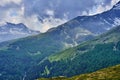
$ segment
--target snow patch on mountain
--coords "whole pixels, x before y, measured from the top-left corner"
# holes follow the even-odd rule
[[[73,46],[75,45],[71,44],[65,42],[63,43],[65,48],[66,48],[75,47]]]
[[[114,25],[116,26],[120,25],[120,18],[115,18],[114,21]]]
[[[81,32],[76,34],[75,39],[77,39],[81,36],[86,36],[92,34],[90,31],[82,29]]]

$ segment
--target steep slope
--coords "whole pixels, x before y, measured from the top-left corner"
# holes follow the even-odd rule
[[[78,26],[78,25],[85,29],[86,29],[91,32],[97,35],[98,34],[100,34],[110,29],[112,29],[110,28],[116,26],[120,25],[120,17],[119,13],[120,15],[120,10],[119,5],[120,7],[120,2],[114,6],[111,10],[101,13],[103,14],[99,14],[92,16],[80,16],[72,20],[72,21],[74,24],[74,25]]]
[[[70,76],[82,73],[84,73],[83,71],[79,72],[80,71],[76,72],[77,69],[78,71],[78,67],[77,68],[75,67],[74,69],[75,64],[72,63],[75,61],[77,61],[76,65],[77,64],[82,60],[82,57],[80,61],[79,58],[73,57],[72,56],[78,54],[71,54],[69,55],[68,53],[70,53],[69,50],[72,52],[72,51],[76,53],[76,48],[69,49],[67,50],[65,52],[66,53],[64,57],[63,53],[63,52],[62,52],[59,58],[59,59],[55,57],[58,55],[52,56],[51,56],[67,48],[75,46],[81,43],[82,42],[92,39],[95,36],[106,31],[108,31],[105,28],[106,25],[109,29],[110,28],[114,25],[115,25],[114,21],[115,18],[119,18],[120,16],[118,15],[120,12],[120,10],[112,9],[110,11],[100,14],[93,16],[88,16],[78,17],[66,23],[55,28],[49,30],[45,33],[38,35],[20,39],[7,42],[3,43],[0,44],[0,68],[1,80],[5,78],[6,79],[19,80],[24,79],[28,80],[32,80],[39,77],[48,77],[60,75],[63,75]],[[109,22],[110,24],[108,25],[104,19],[101,19],[101,17],[106,19],[107,21],[106,17],[109,18],[111,18]],[[69,62],[66,62],[66,59],[68,58],[72,60],[67,60],[68,61],[73,61],[68,65],[66,65]],[[96,71],[92,69],[91,71],[87,70],[84,72]],[[71,70],[71,68],[73,68],[72,72],[68,75],[68,74]],[[82,52],[86,52],[87,51],[83,51],[86,49],[87,45],[84,50],[84,48]],[[100,23],[99,25],[100,21],[104,22],[101,25]],[[63,62],[61,59],[62,56],[63,54]],[[95,47],[90,47],[88,46],[90,49]],[[73,64],[73,66],[70,66],[70,64]],[[58,66],[59,64],[60,68],[59,69]],[[63,63],[63,65],[65,64],[65,66],[62,66]],[[58,70],[59,71],[55,70],[58,68]],[[89,66],[91,65],[93,64],[89,64]],[[85,66],[83,65],[83,67],[87,67]],[[98,69],[100,68],[96,68],[96,70]],[[73,60],[76,59],[78,59],[77,60]],[[103,68],[103,67],[104,66],[100,67]],[[52,66],[55,65],[54,67]],[[107,66],[106,64],[105,67]],[[68,66],[68,70],[67,68]]]
[[[77,51],[78,48],[81,48],[82,53],[83,52],[87,49],[90,49],[88,48],[92,49],[92,45],[93,46],[100,44],[104,44],[102,45],[112,43],[114,43],[112,42],[116,43],[116,46],[119,41],[120,37],[119,35],[120,33],[120,26],[119,26],[117,27],[116,27],[101,35],[97,37],[93,40],[87,41],[88,42],[83,42],[83,43],[74,48],[71,48],[62,52],[62,54],[60,53],[55,56],[50,57],[51,62],[53,57],[53,59],[57,58],[56,61],[59,61],[60,58],[60,60],[63,59],[67,59],[67,55],[70,59],[70,55],[72,58],[74,54],[74,51]],[[83,46],[85,48],[82,49]],[[95,48],[94,46],[93,49]]]
[[[115,64],[120,64],[120,35],[119,37],[120,31],[120,26],[114,28],[108,32],[100,36],[93,40],[85,42],[76,47],[68,49],[57,54],[49,56],[48,59],[49,60],[44,61],[44,63],[40,64],[43,66],[42,64],[44,64],[44,67],[41,72],[41,74],[45,74],[40,76],[43,77],[47,77],[62,76],[66,76],[68,77],[80,74],[91,72],[93,72],[100,69],[110,66],[117,65]]]
[[[0,66],[1,80],[5,78],[8,79],[16,80],[21,80],[22,77],[23,79],[25,74],[28,79],[28,80],[32,80],[36,78],[37,78],[39,71],[36,70],[37,69],[40,67],[37,65],[41,65],[41,63],[45,61],[49,55],[50,55],[65,49],[65,48],[69,46],[64,46],[62,42],[64,41],[65,37],[65,35],[62,36],[64,36],[63,38],[59,35],[58,37],[59,32],[55,31],[57,32],[55,33],[50,32],[41,34],[37,36],[33,36],[21,39],[8,42],[1,43],[0,55]],[[26,74],[31,73],[29,74],[34,76],[29,76]],[[35,69],[35,71],[32,72],[33,69]],[[69,41],[67,41],[71,43],[70,40],[68,39]],[[61,31],[63,30],[59,30],[57,31]]]
[[[47,79],[43,78],[37,80],[119,80],[120,78],[120,65],[116,65],[116,66],[111,67],[100,70],[92,73],[86,74],[84,74],[76,76],[69,78],[62,77],[50,78],[49,79],[45,78]]]
[[[24,24],[20,23],[21,24],[16,24],[8,23],[7,21],[6,25],[0,26],[0,42],[11,40],[19,38],[26,37],[32,35],[36,35],[41,33],[38,31],[31,30],[27,28]]]
[[[119,9],[120,5],[120,2],[119,2],[114,6],[113,7],[113,8],[107,11],[100,14],[99,14],[92,16],[79,16],[70,21],[63,25],[58,26],[60,27],[63,26],[63,27],[67,25],[69,25],[70,28],[77,27],[78,28],[79,27],[87,30],[92,33],[96,35],[100,34],[106,31],[111,29],[112,27],[120,25],[120,14],[119,16],[120,12],[120,7]],[[54,29],[53,27],[53,29],[52,32]],[[51,29],[50,30],[51,32]]]

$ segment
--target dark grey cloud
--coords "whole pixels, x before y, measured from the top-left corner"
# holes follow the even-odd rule
[[[47,17],[50,15],[46,14],[46,10],[53,10],[54,12],[54,17],[59,18],[64,18],[65,15],[67,15],[68,19],[74,18],[75,17],[79,15],[82,15],[82,12],[85,11],[90,12],[88,11],[94,7],[94,6],[101,5],[104,7],[104,6],[109,5],[111,4],[111,0],[98,0],[100,1],[96,0],[35,0],[27,1],[29,0],[24,0],[23,2],[25,5],[25,15],[28,16],[32,15],[33,14],[37,14],[41,16],[42,17]]]

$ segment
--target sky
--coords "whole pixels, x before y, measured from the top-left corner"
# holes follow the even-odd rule
[[[0,3],[0,25],[5,25],[7,21],[8,22],[15,23],[15,24],[22,23],[24,24],[31,29],[40,31],[41,32],[45,32],[49,29],[53,27],[57,27],[57,26],[66,22],[69,20],[78,16],[86,15],[86,16],[90,15],[94,15],[100,13],[101,13],[108,10],[112,8],[112,6],[116,4],[119,0],[1,0]]]

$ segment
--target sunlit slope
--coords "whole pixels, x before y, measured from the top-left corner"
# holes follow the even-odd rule
[[[52,78],[46,79],[48,78],[41,78],[37,80],[119,80],[120,78],[120,65],[117,65],[115,66],[103,69],[97,71],[92,73],[84,74],[76,76],[70,78],[60,77]]]
[[[120,26],[114,28],[108,32],[98,37],[93,40],[89,40],[91,41],[84,42],[78,46],[73,48],[70,48],[66,50],[50,56],[46,62],[43,62],[44,66],[41,67],[44,67],[42,72],[46,75],[42,77],[44,77],[64,76],[70,77],[76,75],[91,72],[97,71],[97,70],[108,67],[109,66],[113,66],[117,64],[120,64],[120,35],[119,37],[120,31]],[[43,72],[48,71],[49,71],[49,73],[45,73]],[[46,69],[47,66],[47,70]],[[45,64],[46,63],[48,64]]]

